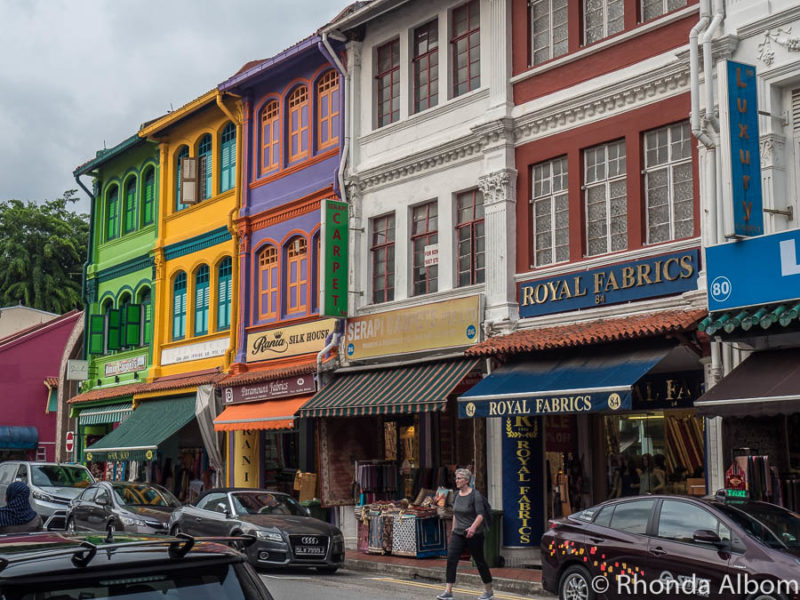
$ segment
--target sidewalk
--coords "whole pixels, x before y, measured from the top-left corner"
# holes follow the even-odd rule
[[[446,563],[444,558],[419,559],[389,555],[368,554],[355,550],[347,550],[345,564],[346,569],[365,572],[378,572],[386,575],[444,583]],[[498,568],[491,568],[494,590],[508,592],[526,596],[542,592],[540,569],[514,568]],[[482,583],[477,571],[468,560],[462,560],[459,565],[456,585],[480,588]]]

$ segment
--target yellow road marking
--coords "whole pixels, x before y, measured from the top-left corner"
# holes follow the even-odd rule
[[[388,577],[374,577],[369,579],[377,581],[383,581],[396,583],[421,588],[437,590],[441,590],[443,584],[431,584],[414,581],[410,581]],[[510,594],[494,591],[494,598],[504,600],[518,600],[526,597],[513,594]],[[472,589],[461,588],[453,587],[453,592],[454,594],[458,593],[472,595],[476,594],[476,590]]]

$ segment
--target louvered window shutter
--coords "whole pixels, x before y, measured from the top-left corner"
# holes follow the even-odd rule
[[[89,349],[89,354],[100,355],[104,354],[105,344],[105,315],[90,315],[90,322]]]
[[[125,346],[133,347],[141,345],[141,321],[142,309],[141,305],[136,304],[132,304],[125,307]]]
[[[800,134],[800,88],[792,90],[792,116],[793,130],[796,134]]]
[[[122,346],[122,310],[112,309],[106,314],[108,315],[107,334],[107,346],[109,350],[119,350]]]

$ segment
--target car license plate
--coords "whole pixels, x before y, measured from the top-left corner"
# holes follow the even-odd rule
[[[298,546],[295,550],[296,555],[324,555],[325,551],[325,548],[320,546]]]

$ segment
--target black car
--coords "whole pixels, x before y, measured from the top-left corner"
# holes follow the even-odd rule
[[[611,500],[562,519],[552,520],[541,541],[543,587],[565,600],[587,600],[616,597],[683,597],[784,599],[800,597],[800,515],[773,504],[750,501],[737,492],[734,500],[723,494],[703,499],[673,496],[641,496]]]
[[[62,600],[77,600],[91,598],[118,598],[126,600],[144,600],[157,597],[191,600],[210,598],[222,600],[273,600],[258,575],[240,554],[223,545],[189,538],[180,539],[161,537],[120,537],[105,541],[105,534],[75,536],[47,533],[0,537],[0,596],[5,600],[35,600],[47,598]]]
[[[193,505],[186,505],[174,512],[170,522],[170,531],[173,535],[184,532],[194,536],[236,536],[247,534],[255,536],[257,541],[243,550],[253,565],[264,567],[315,567],[322,572],[333,573],[343,565],[345,553],[343,534],[335,526],[310,516],[309,511],[288,494],[258,489],[234,488],[220,488],[210,490],[202,494]]]
[[[182,505],[168,490],[156,484],[113,481],[103,481],[93,484],[71,502],[67,510],[66,527],[69,532],[98,530],[111,532],[120,531],[144,534],[165,533],[169,531],[168,523],[172,512]]]

